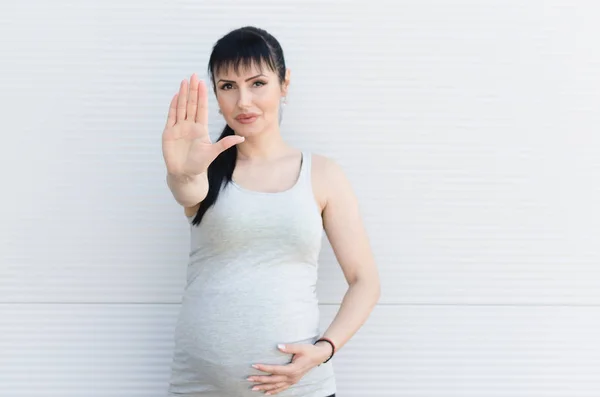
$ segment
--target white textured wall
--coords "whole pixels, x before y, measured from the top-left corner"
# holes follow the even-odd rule
[[[281,40],[292,72],[292,85],[282,131],[292,144],[334,157],[345,167],[359,197],[381,274],[383,295],[370,320],[335,359],[339,397],[389,396],[432,397],[600,396],[600,26],[600,5],[591,1],[445,1],[441,0],[371,1],[115,1],[24,0],[0,3],[0,111],[2,115],[0,235],[0,396],[122,397],[165,395],[168,378],[172,333],[184,281],[189,235],[188,224],[165,184],[160,139],[168,104],[181,79],[197,72],[204,77],[211,45],[230,29],[249,24],[265,28]],[[343,276],[328,245],[323,250],[320,285],[323,328],[332,320],[345,290]],[[210,122],[216,136],[222,125],[213,105]]]

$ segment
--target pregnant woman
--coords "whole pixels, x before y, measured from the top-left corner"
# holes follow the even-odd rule
[[[379,278],[355,195],[340,166],[331,159],[289,146],[280,135],[280,117],[290,81],[290,71],[286,68],[282,48],[274,37],[262,29],[244,26],[227,34],[214,45],[208,67],[211,82],[226,126],[216,143],[210,140],[208,131],[207,86],[194,75],[181,82],[179,91],[172,99],[162,140],[163,154],[167,170],[167,183],[176,201],[183,207],[190,225],[191,235],[187,280],[175,333],[175,343],[169,388],[169,396],[206,397],[247,397],[261,395],[324,397],[335,396],[336,383],[331,359],[365,322],[380,296]],[[318,302],[316,292],[318,260],[324,230],[349,286],[336,316],[324,334],[320,335]]]

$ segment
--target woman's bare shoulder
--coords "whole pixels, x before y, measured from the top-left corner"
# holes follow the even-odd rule
[[[339,167],[338,163],[333,158],[317,153],[312,153],[312,162],[313,176],[320,177],[326,181],[328,177],[331,177],[331,173],[336,171]]]
[[[331,180],[331,168],[336,166],[335,160],[327,156],[317,153],[312,153],[311,160],[311,176],[313,191],[316,200],[319,205],[321,212],[325,208],[329,194]]]

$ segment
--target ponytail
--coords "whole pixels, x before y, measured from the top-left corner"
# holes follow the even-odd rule
[[[237,144],[219,154],[213,162],[209,166],[207,172],[208,182],[209,186],[207,195],[200,204],[198,211],[192,222],[194,226],[199,225],[206,211],[215,203],[222,188],[231,181],[237,158]],[[227,124],[218,139],[218,140],[231,135],[235,134],[234,130]]]

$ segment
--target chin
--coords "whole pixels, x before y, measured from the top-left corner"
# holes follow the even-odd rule
[[[245,137],[249,137],[259,135],[264,130],[263,126],[256,123],[248,124],[244,124],[236,123],[234,129],[237,135]]]

